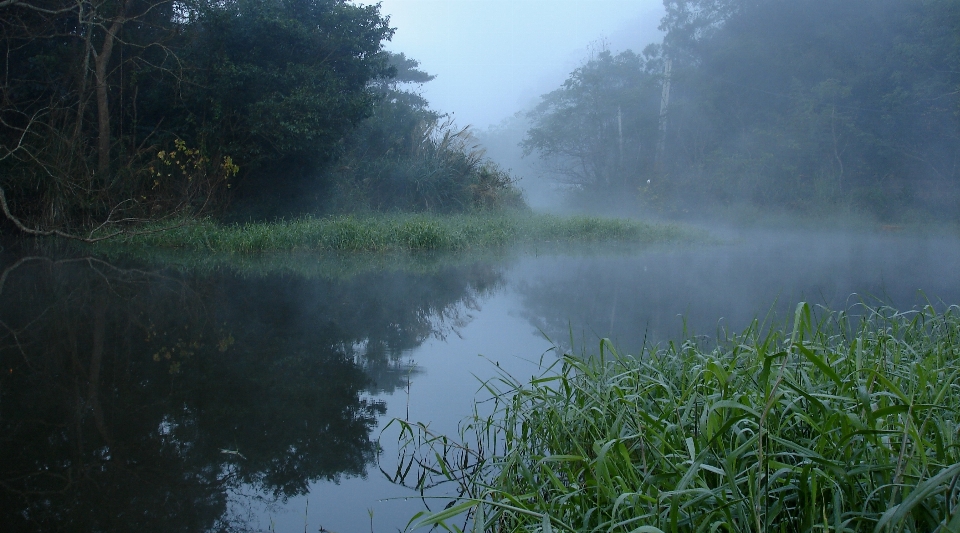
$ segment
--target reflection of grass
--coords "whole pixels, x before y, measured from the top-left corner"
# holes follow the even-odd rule
[[[780,531],[960,531],[960,433],[960,309],[901,313],[888,309],[864,309],[861,318],[830,312],[817,319],[806,304],[799,305],[792,331],[776,330],[762,335],[758,326],[705,350],[695,338],[644,351],[638,358],[619,355],[604,341],[598,357],[588,360],[564,355],[544,377],[525,383],[508,376],[487,384],[495,399],[494,414],[470,420],[460,440],[473,445],[455,446],[452,439],[431,434],[425,426],[403,424],[408,458],[427,462],[421,482],[455,481],[465,496],[445,510],[417,516],[420,524],[441,523],[472,509],[479,531]]]
[[[464,250],[419,251],[399,250],[380,252],[327,252],[303,251],[260,253],[239,253],[153,247],[132,247],[128,245],[112,243],[101,243],[95,248],[98,256],[112,263],[127,264],[132,261],[140,267],[171,269],[200,274],[208,274],[228,270],[247,276],[260,276],[276,274],[291,274],[306,278],[347,279],[366,272],[397,271],[418,274],[433,274],[449,268],[474,268],[478,265],[507,265],[525,253],[541,255],[590,256],[598,254],[632,254],[649,245],[621,243],[615,246],[608,242],[559,242],[536,242],[532,247],[492,247]],[[67,243],[74,254],[79,245]]]
[[[480,264],[497,265],[510,258],[511,254],[502,249],[495,249],[465,253],[443,252],[411,253],[403,251],[384,253],[329,253],[319,256],[315,253],[301,252],[243,254],[223,252],[215,253],[192,250],[158,248],[144,249],[132,249],[128,246],[114,246],[102,245],[96,250],[105,260],[122,264],[131,260],[155,268],[172,269],[198,274],[209,274],[229,270],[247,276],[261,276],[279,274],[290,274],[306,278],[337,279],[348,279],[367,272],[398,271],[416,274],[434,274],[447,268],[470,268]]]
[[[503,246],[516,243],[619,241],[641,243],[667,242],[693,239],[694,232],[672,225],[659,225],[634,220],[523,214],[482,214],[460,215],[395,214],[309,218],[277,222],[224,225],[209,221],[197,221],[166,231],[121,238],[120,244],[135,247],[156,247],[239,253],[295,251],[379,252],[404,250],[419,251],[444,250],[452,251]]]

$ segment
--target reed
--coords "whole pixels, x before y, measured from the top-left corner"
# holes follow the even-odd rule
[[[564,354],[540,377],[524,383],[504,373],[484,385],[492,395],[493,413],[466,420],[458,438],[432,434],[426,425],[400,422],[403,451],[397,482],[416,476],[419,487],[454,482],[459,496],[442,511],[418,514],[408,526],[438,525],[448,530],[502,531],[679,532],[820,532],[960,532],[958,497],[960,473],[960,309],[953,307],[940,314],[931,307],[909,312],[867,307],[835,313],[799,304],[792,327],[764,331],[760,325],[706,346],[701,338],[647,348],[635,358],[621,355],[604,340],[596,357],[586,358]]]
[[[614,241],[640,243],[671,242],[699,238],[694,231],[673,225],[661,225],[632,220],[591,217],[565,217],[519,213],[482,213],[453,215],[415,214],[369,214],[225,225],[208,220],[192,221],[168,230],[122,237],[119,244],[134,247],[152,247],[237,253],[292,251],[380,252],[395,251],[451,251],[497,247],[518,243],[577,242]]]

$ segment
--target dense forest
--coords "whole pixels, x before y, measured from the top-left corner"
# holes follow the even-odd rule
[[[7,221],[28,229],[68,231],[93,227],[118,228],[133,221],[202,214],[255,218],[344,209],[420,209],[452,211],[523,203],[510,177],[484,158],[467,131],[457,129],[416,93],[416,86],[431,79],[413,60],[383,49],[394,32],[377,5],[359,5],[342,0],[83,0],[7,0],[0,2],[0,45],[5,59],[0,90],[0,191]]]
[[[379,6],[337,0],[0,0],[0,42],[4,58],[0,91],[0,196],[4,228],[43,232],[113,231],[139,221],[211,215],[230,220],[260,219],[332,212],[412,210],[450,212],[524,205],[513,177],[486,158],[468,129],[458,127],[421,97],[416,88],[432,79],[415,60],[383,48],[395,32]],[[663,213],[749,205],[796,212],[859,211],[887,221],[924,215],[956,217],[960,203],[960,3],[950,0],[665,0],[664,40],[639,52],[597,52],[527,114],[522,147],[584,200],[628,199]]]
[[[663,42],[646,48],[642,53],[600,51],[573,72],[561,88],[543,96],[538,106],[526,115],[530,124],[522,143],[525,152],[539,157],[550,172],[583,198],[638,197],[646,206],[669,212],[724,206],[754,206],[799,212],[841,210],[868,213],[884,221],[923,216],[956,217],[960,206],[960,3],[952,0],[665,0],[666,15],[662,20]]]

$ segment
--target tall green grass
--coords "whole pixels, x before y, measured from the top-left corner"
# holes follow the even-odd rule
[[[492,394],[493,413],[467,420],[458,439],[432,434],[427,426],[401,422],[404,456],[396,480],[417,479],[419,487],[452,481],[459,495],[445,510],[417,515],[409,526],[438,525],[453,531],[463,525],[476,531],[705,532],[916,532],[960,532],[960,361],[960,309],[954,307],[940,315],[931,308],[903,313],[887,308],[863,308],[856,314],[822,312],[819,319],[807,304],[800,304],[792,328],[762,332],[758,324],[707,349],[696,339],[649,348],[635,358],[621,355],[603,340],[598,356],[587,359],[564,354],[542,377],[526,383],[504,375],[485,384]]]
[[[390,271],[422,275],[431,275],[453,268],[471,268],[480,265],[511,265],[518,255],[515,250],[504,248],[492,248],[468,253],[446,252],[431,252],[417,253],[398,251],[386,253],[328,254],[322,257],[310,251],[285,253],[266,253],[244,254],[163,248],[140,248],[132,250],[127,246],[112,246],[102,245],[97,247],[97,256],[117,264],[126,264],[131,260],[141,267],[179,271],[193,275],[213,275],[229,271],[245,276],[260,277],[270,275],[293,275],[306,279],[348,280],[364,273]]]
[[[390,251],[452,251],[502,246],[516,243],[613,241],[647,243],[689,240],[697,236],[694,231],[671,225],[659,225],[633,220],[504,213],[481,213],[460,215],[405,214],[385,215],[372,214],[300,219],[288,221],[226,225],[207,220],[188,222],[168,230],[121,237],[121,244],[137,247],[156,247],[238,253],[289,251],[381,252]]]

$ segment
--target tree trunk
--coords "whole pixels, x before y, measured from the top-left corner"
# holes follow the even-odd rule
[[[100,379],[103,360],[106,331],[106,303],[101,299],[94,307],[93,337],[90,366],[88,373],[86,403],[91,409],[95,424],[102,438],[108,445],[112,444],[112,439],[107,429],[103,411],[99,396]]]
[[[94,50],[96,86],[96,97],[98,109],[98,172],[102,175],[109,173],[111,137],[111,120],[108,97],[108,70],[117,34],[125,21],[127,9],[131,0],[127,0],[116,17],[107,29],[99,54]]]
[[[662,89],[659,122],[658,142],[656,150],[655,161],[655,169],[658,174],[662,173],[663,158],[664,154],[666,137],[669,102],[671,83],[672,60],[665,56],[665,60]]]

